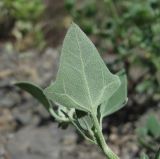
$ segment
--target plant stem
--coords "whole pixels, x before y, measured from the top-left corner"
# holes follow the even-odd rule
[[[95,128],[96,134],[97,137],[99,142],[97,142],[101,145],[99,145],[104,153],[106,155],[107,159],[119,159],[119,157],[110,149],[106,143],[102,132],[96,115],[93,111],[92,116]]]
[[[75,127],[80,134],[87,140],[94,144],[96,144],[96,142],[92,140],[88,137],[84,134],[86,133],[82,133],[84,132],[77,126],[77,124],[73,121],[74,120],[69,117],[70,121]]]
[[[61,117],[56,114],[52,107],[49,107],[48,112],[49,110],[49,112],[52,116],[53,117],[59,122],[66,122],[70,121],[66,118]]]

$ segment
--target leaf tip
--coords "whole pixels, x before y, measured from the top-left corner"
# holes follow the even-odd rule
[[[78,29],[79,31],[80,27],[73,21],[72,21],[68,31],[71,31],[73,29]]]

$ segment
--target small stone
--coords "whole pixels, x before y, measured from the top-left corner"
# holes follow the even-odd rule
[[[3,133],[4,132],[13,130],[15,128],[16,124],[13,117],[11,113],[8,109],[4,108],[0,108],[0,133]]]
[[[77,140],[77,137],[75,133],[70,133],[72,134],[65,135],[62,139],[63,146],[64,145],[75,145]]]
[[[0,157],[4,156],[5,152],[5,151],[4,147],[0,146]]]
[[[28,124],[32,122],[32,115],[30,111],[26,112],[16,112],[14,111],[13,113],[16,120],[20,122],[20,123],[24,125]]]
[[[112,134],[109,136],[109,140],[113,143],[116,143],[118,139],[118,136],[116,134]]]

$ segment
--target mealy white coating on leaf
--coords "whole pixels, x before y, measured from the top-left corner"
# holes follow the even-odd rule
[[[112,96],[112,95],[118,88],[120,84],[120,81],[118,76],[111,73],[107,68],[94,45],[87,37],[84,33],[77,25],[73,23],[69,29],[63,43],[59,69],[57,75],[56,81],[53,83],[44,91],[48,98],[52,100],[52,101],[69,108],[74,108],[82,110],[87,112],[96,111],[98,106],[107,99]]]

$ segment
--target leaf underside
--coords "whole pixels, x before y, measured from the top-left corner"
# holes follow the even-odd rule
[[[57,76],[56,81],[47,88],[44,91],[48,98],[54,102],[64,106],[68,108],[75,108],[86,112],[90,112],[97,111],[97,107],[106,100],[110,98],[120,85],[120,81],[118,76],[111,73],[107,68],[100,56],[97,50],[91,41],[87,37],[84,33],[77,25],[73,23],[69,29],[65,38],[64,41],[61,54],[59,70]]]
[[[119,76],[121,82],[120,86],[112,96],[106,101],[101,105],[101,113],[102,117],[107,116],[117,111],[123,107],[126,103],[128,99],[127,96],[127,79],[126,75],[124,71],[120,71],[120,72],[116,74]]]

